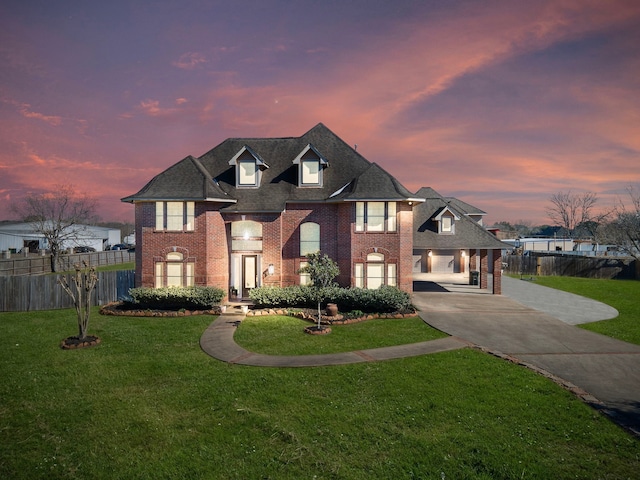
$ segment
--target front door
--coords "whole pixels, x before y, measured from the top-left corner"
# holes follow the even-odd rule
[[[242,255],[242,276],[243,280],[242,287],[242,297],[247,298],[251,289],[256,288],[257,284],[257,255]]]

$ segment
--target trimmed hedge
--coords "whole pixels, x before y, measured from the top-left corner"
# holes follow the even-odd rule
[[[131,298],[128,302],[137,308],[174,310],[185,309],[211,309],[214,305],[218,305],[224,299],[226,292],[222,289],[215,287],[194,286],[190,287],[173,287],[151,288],[145,287],[133,288],[128,291]]]
[[[409,294],[395,287],[383,286],[375,290],[356,288],[344,288],[335,286],[322,289],[326,303],[336,303],[341,311],[345,312],[353,310],[358,310],[368,313],[402,312],[412,309]],[[264,308],[316,308],[316,289],[311,286],[291,286],[287,287],[261,287],[254,289],[250,292],[250,298],[257,307]]]

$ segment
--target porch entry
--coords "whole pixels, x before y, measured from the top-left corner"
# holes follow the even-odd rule
[[[243,298],[247,298],[251,290],[260,286],[260,273],[261,255],[257,254],[238,254],[231,257],[231,269],[230,276],[232,288],[236,291],[239,297]]]

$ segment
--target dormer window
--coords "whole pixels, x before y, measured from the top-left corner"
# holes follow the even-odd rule
[[[447,207],[445,207],[432,219],[438,223],[438,233],[441,234],[450,235],[455,234],[455,221],[461,219],[454,212]]]
[[[321,187],[323,183],[323,171],[328,165],[328,161],[310,144],[293,160],[293,164],[298,165],[298,185],[301,187]]]
[[[237,165],[238,171],[238,186],[257,186],[258,184],[257,180],[258,174],[258,170],[255,159],[242,159],[244,160],[239,160]]]
[[[256,188],[260,186],[261,175],[263,171],[270,167],[260,158],[261,157],[246,145],[229,161],[229,165],[236,166],[236,188]]]
[[[441,220],[441,229],[443,233],[451,233],[453,230],[453,218],[450,216],[443,216]]]

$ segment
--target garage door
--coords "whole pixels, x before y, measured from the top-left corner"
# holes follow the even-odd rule
[[[455,251],[439,250],[441,251],[434,251],[431,258],[431,271],[434,273],[455,273]]]

